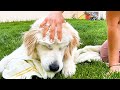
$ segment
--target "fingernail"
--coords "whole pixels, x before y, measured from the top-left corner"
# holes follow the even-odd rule
[[[41,27],[42,27],[42,25],[38,26]]]
[[[58,43],[60,43],[62,41],[58,39]]]
[[[43,37],[43,41],[45,41],[45,37]]]
[[[51,38],[50,40],[51,44],[53,41]]]

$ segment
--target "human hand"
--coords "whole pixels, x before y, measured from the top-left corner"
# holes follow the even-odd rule
[[[114,65],[110,67],[110,72],[120,72],[120,65]]]
[[[64,18],[62,14],[62,11],[52,11],[45,19],[40,25],[40,27],[44,28],[43,35],[43,39],[46,35],[46,34],[50,27],[50,41],[53,41],[54,39],[55,34],[55,30],[57,30],[57,35],[59,40],[61,41],[62,37],[62,23],[64,23]]]
[[[120,65],[113,65],[115,66],[111,66],[109,72],[106,73],[107,77],[111,76],[112,74],[120,72]]]

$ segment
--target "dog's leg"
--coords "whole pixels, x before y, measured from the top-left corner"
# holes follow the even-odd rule
[[[90,46],[85,46],[84,48],[80,49],[77,50],[75,54],[75,62],[76,64],[79,63],[87,61],[91,62],[92,60],[97,61],[102,61],[102,60],[99,53],[101,46],[101,45],[92,46],[88,45]]]
[[[0,72],[4,72],[3,71],[7,65],[11,60],[22,59],[20,60],[24,59],[28,59],[27,58],[29,59],[27,55],[25,52],[25,49],[23,45],[20,46],[22,47],[20,47],[7,56],[4,57],[0,62]]]
[[[62,72],[62,74],[66,77],[74,75],[76,71],[76,66],[72,58],[73,57],[69,57],[69,59],[68,60],[64,60],[64,64]]]
[[[75,74],[76,70],[76,65],[74,61],[74,50],[77,48],[75,48],[72,53],[72,55],[70,55],[69,53],[68,58],[63,61],[63,67],[62,74],[66,77],[70,76],[70,77]]]

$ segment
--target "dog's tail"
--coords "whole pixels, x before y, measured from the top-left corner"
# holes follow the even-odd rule
[[[77,50],[75,54],[75,62],[76,64],[79,63],[87,61],[89,61],[89,62],[93,60],[96,61],[102,61],[102,58],[100,56],[100,51],[101,45],[92,46],[90,45],[88,46],[83,47],[85,48],[79,49]]]

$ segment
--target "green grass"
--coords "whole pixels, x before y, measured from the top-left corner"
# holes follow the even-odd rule
[[[9,54],[14,50],[20,46],[22,42],[22,33],[28,30],[29,30],[30,26],[34,21],[22,21],[18,22],[12,22],[0,23],[0,60],[5,56]],[[81,40],[82,43],[79,48],[81,48],[87,45],[99,45],[103,43],[107,38],[107,31],[106,22],[103,20],[89,21],[85,20],[73,19],[68,19],[65,21],[67,21],[73,25],[73,26],[79,33]],[[77,63],[77,67],[76,74],[71,77],[65,78],[61,73],[61,72],[55,75],[56,76],[52,79],[119,79],[120,77],[120,73],[114,73],[109,75],[105,73],[108,73],[109,69],[106,65],[105,63],[97,61],[93,61],[91,62],[86,62],[78,64]],[[1,75],[0,77],[1,79]]]
[[[21,45],[22,41],[22,33],[26,31],[30,28],[30,25],[34,22],[32,21],[26,21],[24,22],[12,22],[0,23],[0,53],[1,51],[0,55],[0,59],[1,59],[5,56],[9,54],[14,50]]]

